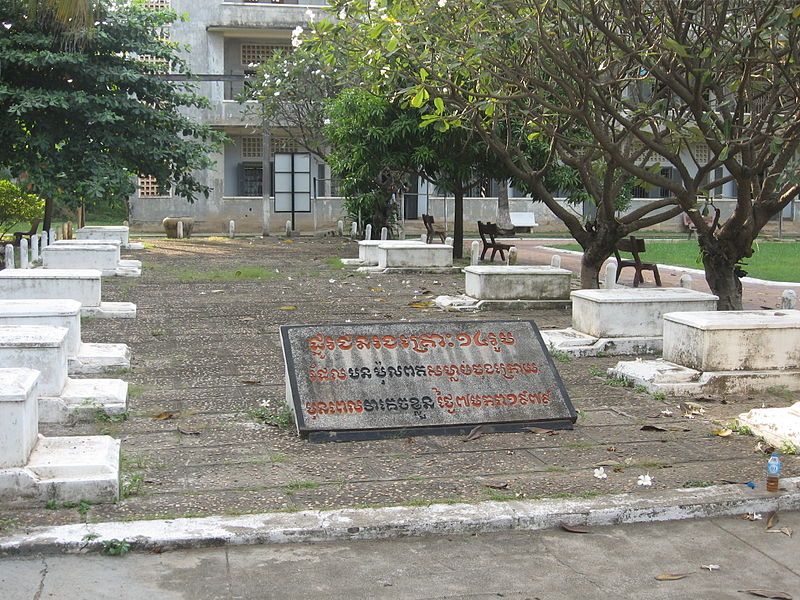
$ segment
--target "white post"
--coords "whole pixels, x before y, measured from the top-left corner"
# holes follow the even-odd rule
[[[292,235],[292,227],[291,220],[287,220],[285,224],[285,233],[286,237],[291,237]]]
[[[507,265],[509,266],[517,264],[518,256],[518,252],[516,246],[513,246],[509,249],[508,254]]]
[[[6,244],[5,249],[5,269],[15,269],[15,262],[14,247],[10,244]]]
[[[125,227],[129,227],[129,222],[128,220],[124,220],[123,222],[123,226]]]
[[[781,308],[786,310],[795,309],[798,303],[797,293],[793,290],[787,289],[782,293],[781,300]]]
[[[386,241],[388,238],[388,228],[384,226],[384,227],[381,228],[381,232],[380,237],[381,241]]]
[[[49,244],[53,244],[56,240],[56,236],[55,229],[51,228],[49,231]]]
[[[235,236],[235,221],[230,219],[229,224],[229,236],[232,240]]]
[[[445,245],[449,245],[452,246],[453,244],[453,238],[448,236],[448,237],[445,238]]]
[[[617,266],[616,262],[612,261],[606,265],[605,272],[605,276],[604,289],[613,289],[617,287],[616,280],[617,270]]]
[[[183,239],[184,237],[184,233],[183,222],[179,220],[176,225],[176,234],[178,239]]]
[[[41,247],[42,251],[45,247],[47,247],[49,242],[48,239],[48,234],[46,231],[42,231],[41,238]]]
[[[372,225],[368,223],[365,227],[365,235],[364,239],[367,240],[371,240],[372,238]]]
[[[472,241],[471,246],[470,260],[470,264],[474,266],[479,264],[479,251],[480,245],[478,241]]]
[[[561,268],[561,259],[560,255],[553,255],[551,258],[551,267],[557,268]]]
[[[351,225],[351,238],[353,238],[353,239],[357,236],[358,230],[358,223],[354,221]]]
[[[23,237],[20,241],[20,269],[29,269],[29,264],[28,240]]]
[[[35,233],[31,238],[31,261],[35,263],[39,260],[39,249],[40,237],[39,233]]]
[[[427,234],[424,233],[420,235],[420,240],[422,243],[426,243],[427,241]]]
[[[693,283],[691,275],[687,274],[683,274],[680,278],[679,283],[680,287],[688,289],[692,289],[692,285]]]
[[[344,224],[343,220],[338,220],[337,223],[337,234],[340,238],[344,236]]]

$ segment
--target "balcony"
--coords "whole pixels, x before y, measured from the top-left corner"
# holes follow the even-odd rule
[[[299,24],[305,23],[308,19],[305,15],[305,11],[310,8],[315,12],[316,18],[323,18],[327,13],[322,9],[328,5],[324,1],[305,0],[301,3],[287,1],[275,3],[270,0],[261,0],[242,2],[222,2],[220,9],[209,21],[208,32],[219,32],[228,35],[242,29],[285,29],[290,30]]]

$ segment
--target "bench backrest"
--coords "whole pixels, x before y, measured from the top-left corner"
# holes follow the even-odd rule
[[[423,214],[422,217],[423,222],[428,232],[431,232],[433,228],[434,219],[432,215],[427,214]]]
[[[488,235],[490,239],[490,243],[495,243],[495,236],[499,234],[496,224],[490,222],[484,223],[478,220],[478,228],[479,234],[484,244],[487,244],[486,236]]]
[[[630,253],[633,257],[634,261],[638,264],[640,263],[639,253],[645,252],[645,243],[644,239],[634,237],[633,235],[628,238],[625,238],[620,240],[616,243],[614,252],[615,256],[618,261],[622,260],[618,252],[625,252]]]

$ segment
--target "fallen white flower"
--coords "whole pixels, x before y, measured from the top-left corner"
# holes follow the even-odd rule
[[[637,481],[637,485],[644,486],[651,486],[652,484],[652,477],[648,474],[644,474],[646,475],[639,475]]]
[[[605,467],[601,467],[594,469],[594,477],[599,479],[603,479],[607,478],[607,473],[605,473],[604,468]]]

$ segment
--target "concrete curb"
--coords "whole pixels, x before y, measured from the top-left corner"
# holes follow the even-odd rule
[[[517,530],[538,530],[556,527],[563,523],[574,526],[600,526],[630,523],[718,517],[749,513],[800,510],[800,477],[781,479],[781,493],[768,493],[763,488],[754,490],[742,485],[729,485],[658,492],[616,495],[588,500],[557,500],[486,502],[474,504],[438,504],[422,507],[393,507],[370,509],[315,510],[292,513],[271,513],[236,516],[98,523],[33,528],[0,538],[0,556],[100,551],[104,540],[128,540],[132,550],[163,550],[272,543],[383,539],[412,536],[465,534]]]

